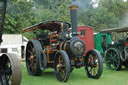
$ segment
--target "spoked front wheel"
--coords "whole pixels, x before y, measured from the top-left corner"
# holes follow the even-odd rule
[[[107,67],[112,70],[120,70],[122,65],[122,62],[120,57],[119,50],[115,48],[109,48],[105,53],[105,62]]]
[[[0,58],[0,85],[20,85],[21,81],[21,76],[22,78],[21,73],[21,65],[19,61],[19,60],[15,54],[9,54],[11,53],[7,54],[3,54]]]
[[[97,79],[100,78],[101,75],[103,70],[103,65],[102,58],[99,52],[93,49],[94,50],[89,50],[86,55],[85,58],[85,69],[87,72],[88,77],[91,78]]]
[[[70,63],[69,58],[66,52],[61,50],[62,51],[57,52],[56,56],[55,57],[55,70],[57,79],[61,82],[66,82],[68,80],[70,73]]]

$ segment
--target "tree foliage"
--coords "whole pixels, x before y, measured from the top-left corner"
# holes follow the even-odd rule
[[[96,3],[92,3],[92,0],[28,0],[10,0],[8,3],[6,18],[4,29],[4,33],[22,33],[22,30],[27,27],[40,22],[52,20],[58,20],[70,22],[70,15],[69,6],[74,3],[79,5],[80,7],[79,11],[78,12],[78,24],[80,25],[84,25],[91,26],[96,29],[94,30],[96,31],[100,31],[98,30],[109,28],[122,26],[124,25],[123,23],[127,21],[128,23],[128,18],[126,18],[128,15],[128,1],[126,2],[125,2],[122,0],[99,0],[98,5],[98,7],[96,7],[92,6]],[[29,37],[30,38],[32,38],[32,33],[29,33],[25,35]],[[86,3],[86,8],[85,6]]]
[[[96,8],[90,8],[85,11],[81,12],[80,19],[84,19],[80,21],[85,24],[83,25],[88,25],[94,27],[96,32],[97,31],[98,31],[102,29],[109,28],[118,27],[122,25],[119,23],[123,21],[121,21],[122,19],[122,15],[123,17],[126,12],[127,12],[128,8],[128,3],[125,2],[121,0],[100,0],[99,2],[99,6]],[[85,16],[82,16],[83,15]],[[83,17],[85,18],[82,18]]]

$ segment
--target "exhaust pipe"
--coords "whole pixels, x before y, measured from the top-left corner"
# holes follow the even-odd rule
[[[68,8],[70,8],[71,19],[72,27],[72,36],[74,36],[78,35],[77,28],[77,12],[78,6],[76,5],[72,5]]]

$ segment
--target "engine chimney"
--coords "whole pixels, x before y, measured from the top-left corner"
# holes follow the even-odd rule
[[[70,8],[71,17],[72,29],[72,35],[74,36],[78,35],[77,28],[77,10],[78,6],[76,5],[72,5],[68,8]]]

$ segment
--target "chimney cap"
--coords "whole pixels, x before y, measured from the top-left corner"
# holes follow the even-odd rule
[[[75,10],[79,7],[76,5],[72,5],[68,7],[72,10]]]

